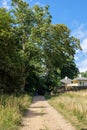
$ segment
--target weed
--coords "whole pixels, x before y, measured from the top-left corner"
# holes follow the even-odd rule
[[[72,92],[59,95],[61,96],[51,98],[48,100],[50,104],[64,115],[66,119],[67,118],[75,127],[76,125],[77,130],[84,128],[84,127],[87,128],[87,91],[80,91],[78,92]]]
[[[23,114],[23,110],[27,107],[28,107],[31,101],[31,97],[25,94],[26,95],[20,95],[18,96],[14,95],[8,96],[10,95],[0,95],[0,130],[18,130],[18,127],[21,121],[22,116]]]

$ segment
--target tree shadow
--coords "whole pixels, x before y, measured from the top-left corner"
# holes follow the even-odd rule
[[[33,103],[37,103],[39,101],[45,101],[45,100],[44,96],[36,95],[38,96],[34,96],[32,102]]]
[[[33,110],[26,109],[23,116],[25,118],[29,118],[37,116],[42,116],[46,114],[47,114],[47,113],[40,111],[42,112],[36,112]],[[35,107],[37,109],[41,107]]]
[[[33,107],[29,107],[32,108],[46,108],[48,107],[42,106],[35,107],[37,106]]]
[[[87,130],[87,128],[83,128],[80,130]]]

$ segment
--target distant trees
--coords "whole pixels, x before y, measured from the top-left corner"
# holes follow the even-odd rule
[[[87,77],[87,71],[83,72],[80,73],[82,77]]]
[[[48,6],[44,7],[40,7],[36,5],[35,6],[31,8],[28,3],[22,0],[12,0],[12,9],[9,11],[3,8],[0,8],[0,89],[2,89],[6,92],[10,92],[19,91],[24,88],[28,91],[36,91],[36,89],[41,89],[42,88],[46,90],[48,89],[46,88],[52,89],[54,89],[49,87],[52,86],[57,86],[59,82],[60,77],[64,77],[67,74],[70,78],[74,76],[78,73],[78,70],[75,64],[74,60],[74,56],[76,52],[77,49],[81,49],[79,41],[77,38],[70,36],[70,30],[63,24],[51,24],[51,16],[49,12],[49,8]]]

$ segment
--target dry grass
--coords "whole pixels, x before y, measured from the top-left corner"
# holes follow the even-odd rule
[[[18,130],[18,127],[20,124],[23,112],[29,105],[31,102],[31,97],[29,95],[25,94],[26,95],[21,95],[17,96],[13,95],[12,96],[4,95],[0,95],[0,130]]]
[[[76,125],[77,130],[81,130],[83,129],[87,130],[87,90],[83,91],[73,92],[69,92],[64,94],[58,95],[60,96],[53,97],[49,99],[49,103],[64,115],[66,119],[68,119],[75,127]]]

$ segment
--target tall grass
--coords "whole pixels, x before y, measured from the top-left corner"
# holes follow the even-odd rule
[[[19,96],[14,95],[8,96],[10,95],[0,95],[0,130],[18,130],[18,127],[20,124],[23,112],[30,104],[31,102],[31,97],[29,95],[25,94],[23,96],[23,94],[21,95],[17,95]]]
[[[87,91],[80,91],[78,92],[71,92],[59,95],[60,96],[50,98],[49,101],[49,103],[64,115],[66,119],[67,118],[75,127],[76,125],[76,129],[79,130],[85,129],[87,130]]]

